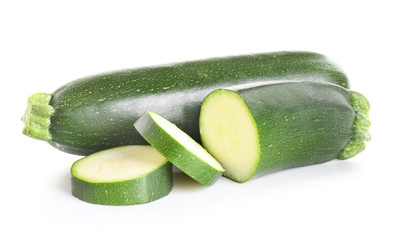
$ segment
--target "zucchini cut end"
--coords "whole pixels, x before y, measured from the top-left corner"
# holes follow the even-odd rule
[[[51,134],[49,130],[51,123],[51,117],[54,113],[54,109],[49,103],[53,95],[46,93],[36,93],[29,97],[26,110],[21,120],[22,120],[24,124],[23,133],[24,134],[35,139],[47,141],[50,141],[52,138]]]
[[[355,118],[353,124],[353,136],[342,149],[338,158],[342,160],[350,158],[365,150],[365,141],[371,141],[371,136],[369,130],[371,123],[369,119],[369,115],[370,105],[368,100],[365,96],[360,93],[352,91],[350,97],[351,104],[355,113]]]
[[[215,157],[226,170],[224,173],[225,176],[237,182],[244,182],[251,178],[255,173],[260,157],[260,149],[258,132],[255,120],[245,102],[239,94],[231,90],[224,89],[220,89],[213,92],[206,97],[201,107],[200,126],[201,139],[204,147]]]
[[[71,173],[73,176],[82,180],[94,183],[105,183],[110,182],[125,181],[139,178],[144,176],[155,170],[157,168],[165,164],[167,161],[157,150],[150,146],[143,145],[134,146],[125,146],[104,150],[90,155],[79,160],[74,163],[71,169]]]

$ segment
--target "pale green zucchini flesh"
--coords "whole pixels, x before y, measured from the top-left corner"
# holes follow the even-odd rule
[[[213,93],[205,100],[200,122],[200,129],[204,147],[208,149],[210,153],[217,158],[226,170],[225,175],[230,178],[235,179],[247,179],[252,176],[260,158],[260,149],[258,131],[255,121],[248,107],[238,93],[228,90],[218,90]]]

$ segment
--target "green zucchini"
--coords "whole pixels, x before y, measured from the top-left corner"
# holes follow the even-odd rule
[[[277,52],[260,54],[209,59],[162,66],[140,68],[118,71],[91,76],[76,80],[61,87],[52,94],[42,93],[35,94],[29,98],[27,109],[23,118],[24,124],[24,133],[31,137],[49,142],[53,146],[65,152],[83,155],[118,146],[129,145],[147,144],[132,125],[145,111],[149,110],[160,113],[200,143],[198,124],[200,106],[205,96],[215,89],[232,87],[238,85],[253,83],[267,82],[275,80],[291,80],[295,79],[336,83],[344,87],[348,87],[348,79],[344,73],[324,56],[316,53],[304,52]]]
[[[200,130],[203,146],[219,161],[226,171],[223,175],[237,182],[244,182],[253,177],[284,169],[326,162],[336,158],[345,159],[352,157],[365,149],[365,141],[370,140],[369,129],[370,123],[368,119],[369,104],[366,98],[360,93],[351,91],[334,84],[317,82],[280,82],[258,86],[230,89],[221,89],[214,91],[205,98],[201,106],[200,121]]]
[[[150,146],[124,146],[102,151],[92,154],[77,161],[71,166],[71,177],[72,194],[76,197],[84,201],[97,204],[108,205],[130,205],[147,203],[161,198],[169,194],[172,188],[172,165],[157,150]]]
[[[134,125],[141,135],[154,147],[174,165],[192,178],[202,184],[206,185],[210,185],[216,181],[220,177],[224,171],[222,167],[204,148],[176,126],[154,112],[148,111],[139,118]]]

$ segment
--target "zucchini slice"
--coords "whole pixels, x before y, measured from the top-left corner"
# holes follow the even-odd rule
[[[195,180],[204,185],[210,185],[218,179],[223,174],[224,170],[217,160],[212,157],[203,147],[176,126],[158,114],[151,111],[147,111],[135,122],[134,126],[143,137],[174,165]]]
[[[72,182],[72,194],[76,197],[84,201],[97,204],[108,205],[129,205],[147,203],[161,198],[169,194],[172,188],[172,165],[157,150],[150,146],[142,146],[124,146],[106,150],[95,153],[76,161],[71,168]]]
[[[205,98],[201,107],[200,122],[200,132],[203,145],[222,165],[226,169],[225,176],[237,182],[244,182],[252,177],[284,169],[321,163],[336,159],[346,159],[354,156],[365,149],[365,141],[370,140],[369,128],[370,122],[368,118],[369,104],[366,98],[361,94],[330,83],[310,82],[280,82],[253,87],[229,90],[221,89],[214,91]]]

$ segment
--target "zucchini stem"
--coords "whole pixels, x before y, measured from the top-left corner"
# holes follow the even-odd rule
[[[36,93],[29,97],[27,107],[25,112],[21,120],[22,120],[24,124],[23,133],[24,134],[35,139],[47,141],[51,140],[52,138],[51,134],[49,130],[51,123],[51,117],[54,113],[54,109],[49,103],[51,99],[52,95],[47,93]]]
[[[355,118],[353,124],[353,135],[351,139],[347,143],[341,151],[338,158],[342,160],[350,158],[365,150],[365,141],[370,141],[371,137],[369,130],[371,123],[369,119],[369,112],[370,106],[367,98],[363,95],[357,92],[351,92],[350,101],[351,99],[351,104],[355,112]]]

